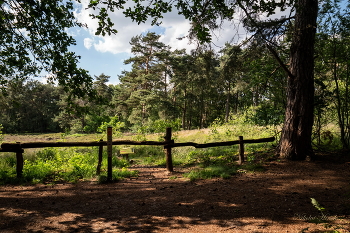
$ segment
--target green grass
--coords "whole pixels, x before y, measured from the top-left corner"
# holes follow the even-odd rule
[[[194,169],[188,173],[185,173],[184,176],[192,181],[199,179],[210,179],[218,177],[223,178],[229,178],[238,171],[236,167],[220,166],[207,166],[209,167],[202,168],[198,168]]]
[[[116,182],[125,178],[136,177],[138,176],[138,171],[131,171],[126,168],[122,168],[120,169],[113,169],[112,172],[112,182]],[[101,183],[106,183],[108,182],[107,175],[106,173],[102,174],[98,177],[98,182]]]

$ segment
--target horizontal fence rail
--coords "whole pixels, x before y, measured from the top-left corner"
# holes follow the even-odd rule
[[[39,148],[52,147],[76,147],[103,146],[107,146],[107,141],[102,141],[98,142],[35,142],[13,143],[5,143],[1,144],[0,152],[15,152],[19,149]],[[171,147],[180,147],[191,146],[197,148],[204,148],[222,146],[227,146],[240,144],[241,141],[239,140],[220,142],[215,142],[202,144],[191,142],[187,142],[179,143],[171,142],[163,141],[165,142],[151,141],[141,141],[119,140],[112,141],[112,145],[153,145]],[[273,136],[268,138],[256,139],[247,139],[249,140],[244,139],[243,143],[247,144],[248,143],[255,143],[272,142],[276,139]]]
[[[190,146],[197,148],[203,148],[223,146],[239,145],[239,164],[242,164],[244,161],[244,144],[251,143],[255,143],[272,142],[276,139],[273,137],[257,139],[243,139],[243,136],[239,136],[239,140],[220,142],[214,142],[201,144],[192,142],[175,143],[172,137],[171,128],[167,128],[165,138],[164,136],[165,141],[142,141],[120,140],[111,141],[111,135],[107,136],[108,140],[103,142],[103,140],[90,142],[45,142],[3,143],[1,145],[0,152],[16,152],[17,165],[16,170],[18,178],[22,176],[23,165],[24,161],[23,156],[24,149],[34,148],[57,147],[80,147],[99,146],[99,157],[97,168],[97,174],[100,174],[100,170],[102,161],[103,147],[113,145],[148,145],[163,146],[165,150],[166,160],[166,167],[169,172],[173,172],[172,154],[171,148],[177,147],[181,147]],[[108,174],[108,177],[111,178],[111,174]],[[108,167],[112,166],[108,163]],[[111,132],[110,129],[107,133]],[[111,168],[110,171],[107,173],[111,173]],[[110,157],[112,156],[108,155]]]
[[[100,146],[107,146],[107,141],[95,141],[93,142],[36,142],[14,143],[5,143],[1,144],[1,148],[0,152],[4,152],[4,150],[9,150],[6,152],[15,152],[19,148],[25,149],[26,148],[34,148],[55,147],[79,147]],[[158,145],[160,146],[165,145],[169,142],[146,141],[140,141],[120,140],[114,140],[113,142],[112,140],[112,145]]]
[[[240,144],[241,142],[246,143],[257,143],[268,142],[272,142],[276,139],[273,137],[268,137],[270,138],[254,139],[245,140],[239,141],[241,140],[230,141],[220,142],[216,142],[201,144],[191,142],[177,143],[167,145],[170,147],[177,147],[192,146],[196,148],[204,148],[222,146],[227,146]]]

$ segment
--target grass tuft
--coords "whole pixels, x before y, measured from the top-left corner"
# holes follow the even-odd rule
[[[197,168],[193,170],[188,173],[185,173],[184,176],[192,181],[200,179],[210,179],[218,177],[226,179],[227,178],[229,178],[238,171],[236,167],[215,166],[209,166],[205,168]]]

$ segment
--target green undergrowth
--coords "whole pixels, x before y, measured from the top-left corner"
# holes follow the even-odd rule
[[[113,169],[112,172],[112,180],[110,181],[115,182],[121,180],[125,178],[137,177],[138,175],[138,171],[134,170],[131,171],[124,167],[125,168],[119,169]],[[99,176],[98,177],[98,182],[101,183],[108,183],[107,174],[103,174]]]
[[[230,165],[230,166],[222,164],[220,165],[212,165],[205,167],[197,167],[193,169],[189,172],[184,174],[184,177],[190,179],[188,180],[192,181],[200,179],[204,179],[221,178],[226,179],[238,173],[255,172],[261,172],[265,170],[262,164],[257,164],[247,163],[249,164],[239,165]]]
[[[191,181],[199,179],[211,179],[215,177],[225,178],[229,178],[238,171],[236,167],[222,166],[209,166],[205,168],[197,168],[192,170],[188,173],[185,173],[184,176],[185,177],[191,180]]]
[[[43,183],[77,182],[81,180],[99,179],[96,168],[98,163],[98,149],[94,148],[46,148],[35,153],[24,153],[24,164],[22,178],[16,178],[16,162],[14,154],[8,153],[0,158],[0,184],[19,184],[28,183],[28,184]],[[124,177],[136,176],[138,172],[128,172],[127,169],[129,162],[124,159],[120,159],[113,155],[112,161],[113,173],[113,179],[118,180]],[[107,174],[107,153],[104,151],[100,176]],[[114,149],[114,153],[116,153],[116,149]]]
[[[209,179],[218,177],[223,178],[228,178],[237,173],[238,172],[259,172],[264,171],[263,163],[264,157],[269,158],[267,149],[263,148],[259,150],[257,149],[252,152],[245,155],[247,161],[242,165],[237,165],[238,155],[238,149],[235,147],[228,146],[226,147],[217,147],[202,149],[194,149],[190,147],[175,148],[172,150],[173,154],[173,163],[174,167],[186,167],[190,168],[190,172],[184,174],[184,176],[192,181],[198,179]],[[129,155],[134,164],[143,165],[149,165],[162,167],[166,168],[166,163],[164,151],[162,147],[139,146],[135,148],[135,154]]]

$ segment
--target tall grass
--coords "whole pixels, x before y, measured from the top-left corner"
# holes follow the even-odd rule
[[[24,160],[23,174],[21,179],[16,179],[16,164],[14,156],[9,153],[0,158],[0,179],[2,183],[35,183],[58,182],[76,182],[79,180],[97,178],[96,172],[98,150],[95,148],[47,148],[39,151],[34,154],[30,153],[24,153]],[[120,177],[120,170],[129,166],[129,162],[122,159],[118,159],[113,155],[112,165],[115,173],[114,178]],[[107,168],[107,155],[104,151],[104,158],[102,162],[102,171],[101,176],[105,175]]]

